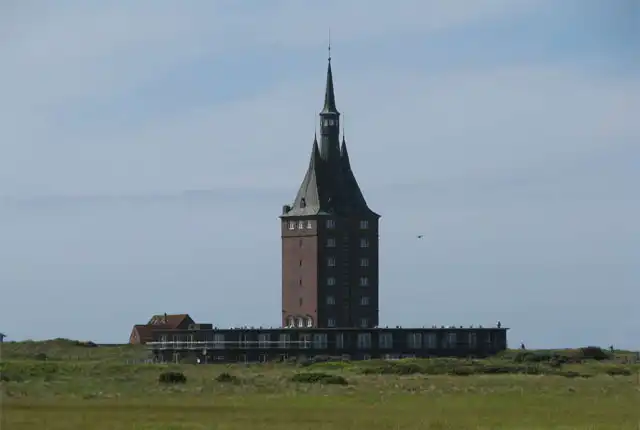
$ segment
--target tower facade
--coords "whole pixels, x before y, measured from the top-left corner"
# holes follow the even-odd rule
[[[326,84],[324,106],[319,115],[320,140],[314,137],[308,168],[293,203],[283,207],[281,218],[282,245],[282,326],[326,328],[331,327],[351,327],[368,328],[378,326],[379,298],[379,267],[378,228],[380,216],[369,208],[352,171],[344,135],[340,138],[340,115],[336,106],[331,61],[329,57]]]

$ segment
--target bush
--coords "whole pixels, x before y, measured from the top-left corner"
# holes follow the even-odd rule
[[[631,376],[632,374],[631,370],[625,367],[612,367],[608,369],[607,368],[606,373],[611,376]]]
[[[238,382],[238,378],[237,377],[226,372],[224,372],[216,376],[215,380],[218,382],[225,383],[230,383],[228,382],[234,383]]]
[[[37,353],[36,355],[35,353],[34,359],[38,361],[46,361],[48,358],[46,354],[44,353]]]
[[[301,383],[316,383],[325,384],[344,385],[348,385],[348,381],[343,377],[338,375],[334,375],[325,373],[315,372],[308,372],[304,373],[298,373],[293,375],[291,379],[292,382]]]
[[[185,375],[181,372],[170,371],[164,372],[159,375],[158,382],[166,384],[176,384],[180,383],[182,384],[186,383],[187,379]]]
[[[610,354],[603,350],[602,348],[593,346],[584,347],[579,349],[579,354],[580,358],[585,359],[591,359],[600,361],[609,359],[611,358]]]

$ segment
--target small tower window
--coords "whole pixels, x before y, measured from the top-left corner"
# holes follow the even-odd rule
[[[368,221],[369,220],[361,220],[360,223],[360,229],[364,229],[362,230],[368,229],[369,226]]]
[[[327,241],[326,246],[329,248],[334,248],[336,246],[336,242],[335,238],[328,238]]]
[[[327,296],[327,304],[330,305],[335,305],[335,298],[332,296]]]
[[[287,321],[286,326],[289,327],[295,327],[294,318],[290,316],[290,317],[287,318]]]
[[[327,322],[328,327],[335,327],[336,325],[336,320],[333,318],[329,318]]]
[[[368,239],[364,238],[363,237],[360,241],[360,247],[363,248],[367,248],[369,247],[369,243]]]
[[[301,208],[305,208],[306,206],[306,199],[304,198],[302,198],[300,202],[300,206]]]
[[[311,317],[307,317],[306,322],[306,326],[309,327],[313,327],[313,319]]]
[[[309,219],[306,224],[306,228],[308,229],[312,229],[313,228],[312,223]]]
[[[297,321],[297,326],[300,327],[304,327],[304,320],[302,318],[298,318]]]
[[[329,257],[327,260],[327,265],[330,267],[335,267],[336,265],[336,261],[334,257]]]
[[[334,286],[336,283],[336,281],[335,277],[328,277],[327,280],[327,285],[330,286]]]
[[[360,261],[360,267],[369,267],[369,259],[367,258],[361,258]]]
[[[364,306],[365,306],[369,305],[370,301],[369,297],[363,296],[365,297],[361,297],[360,304]]]
[[[288,229],[290,230],[294,230],[295,228],[295,221],[289,221],[288,225]]]
[[[331,229],[335,228],[335,220],[331,219],[330,219],[326,221],[326,225],[327,229]]]
[[[361,286],[368,286],[369,284],[368,278],[366,277],[360,277],[359,284]]]
[[[302,229],[300,230],[304,229],[304,221],[299,221],[298,224],[298,229]]]
[[[329,122],[326,118],[323,122],[324,127],[325,126],[328,126],[329,124]]]
[[[334,120],[332,119],[329,120],[329,125],[332,126],[335,124]]]

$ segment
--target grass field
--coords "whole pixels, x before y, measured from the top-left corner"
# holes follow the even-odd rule
[[[603,361],[574,359],[565,364],[542,354],[525,357],[514,352],[489,360],[413,360],[340,363],[240,365],[174,365],[126,364],[145,357],[145,350],[135,347],[83,347],[64,341],[42,343],[6,343],[3,348],[1,430],[43,429],[47,430],[212,429],[244,430],[255,429],[303,430],[310,429],[604,429],[640,429],[640,367],[621,356]],[[180,372],[186,376],[186,383],[162,384],[159,375],[167,371]]]

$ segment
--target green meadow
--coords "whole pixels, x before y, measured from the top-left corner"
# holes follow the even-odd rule
[[[509,351],[490,359],[408,359],[395,361],[274,363],[245,365],[141,364],[148,352],[138,346],[97,347],[66,340],[6,343],[2,347],[1,379],[2,403],[1,429],[14,430],[41,429],[49,430],[212,429],[230,430],[383,429],[492,429],[609,429],[613,430],[640,429],[640,368],[631,353],[618,352],[611,354],[593,348],[556,351]]]

